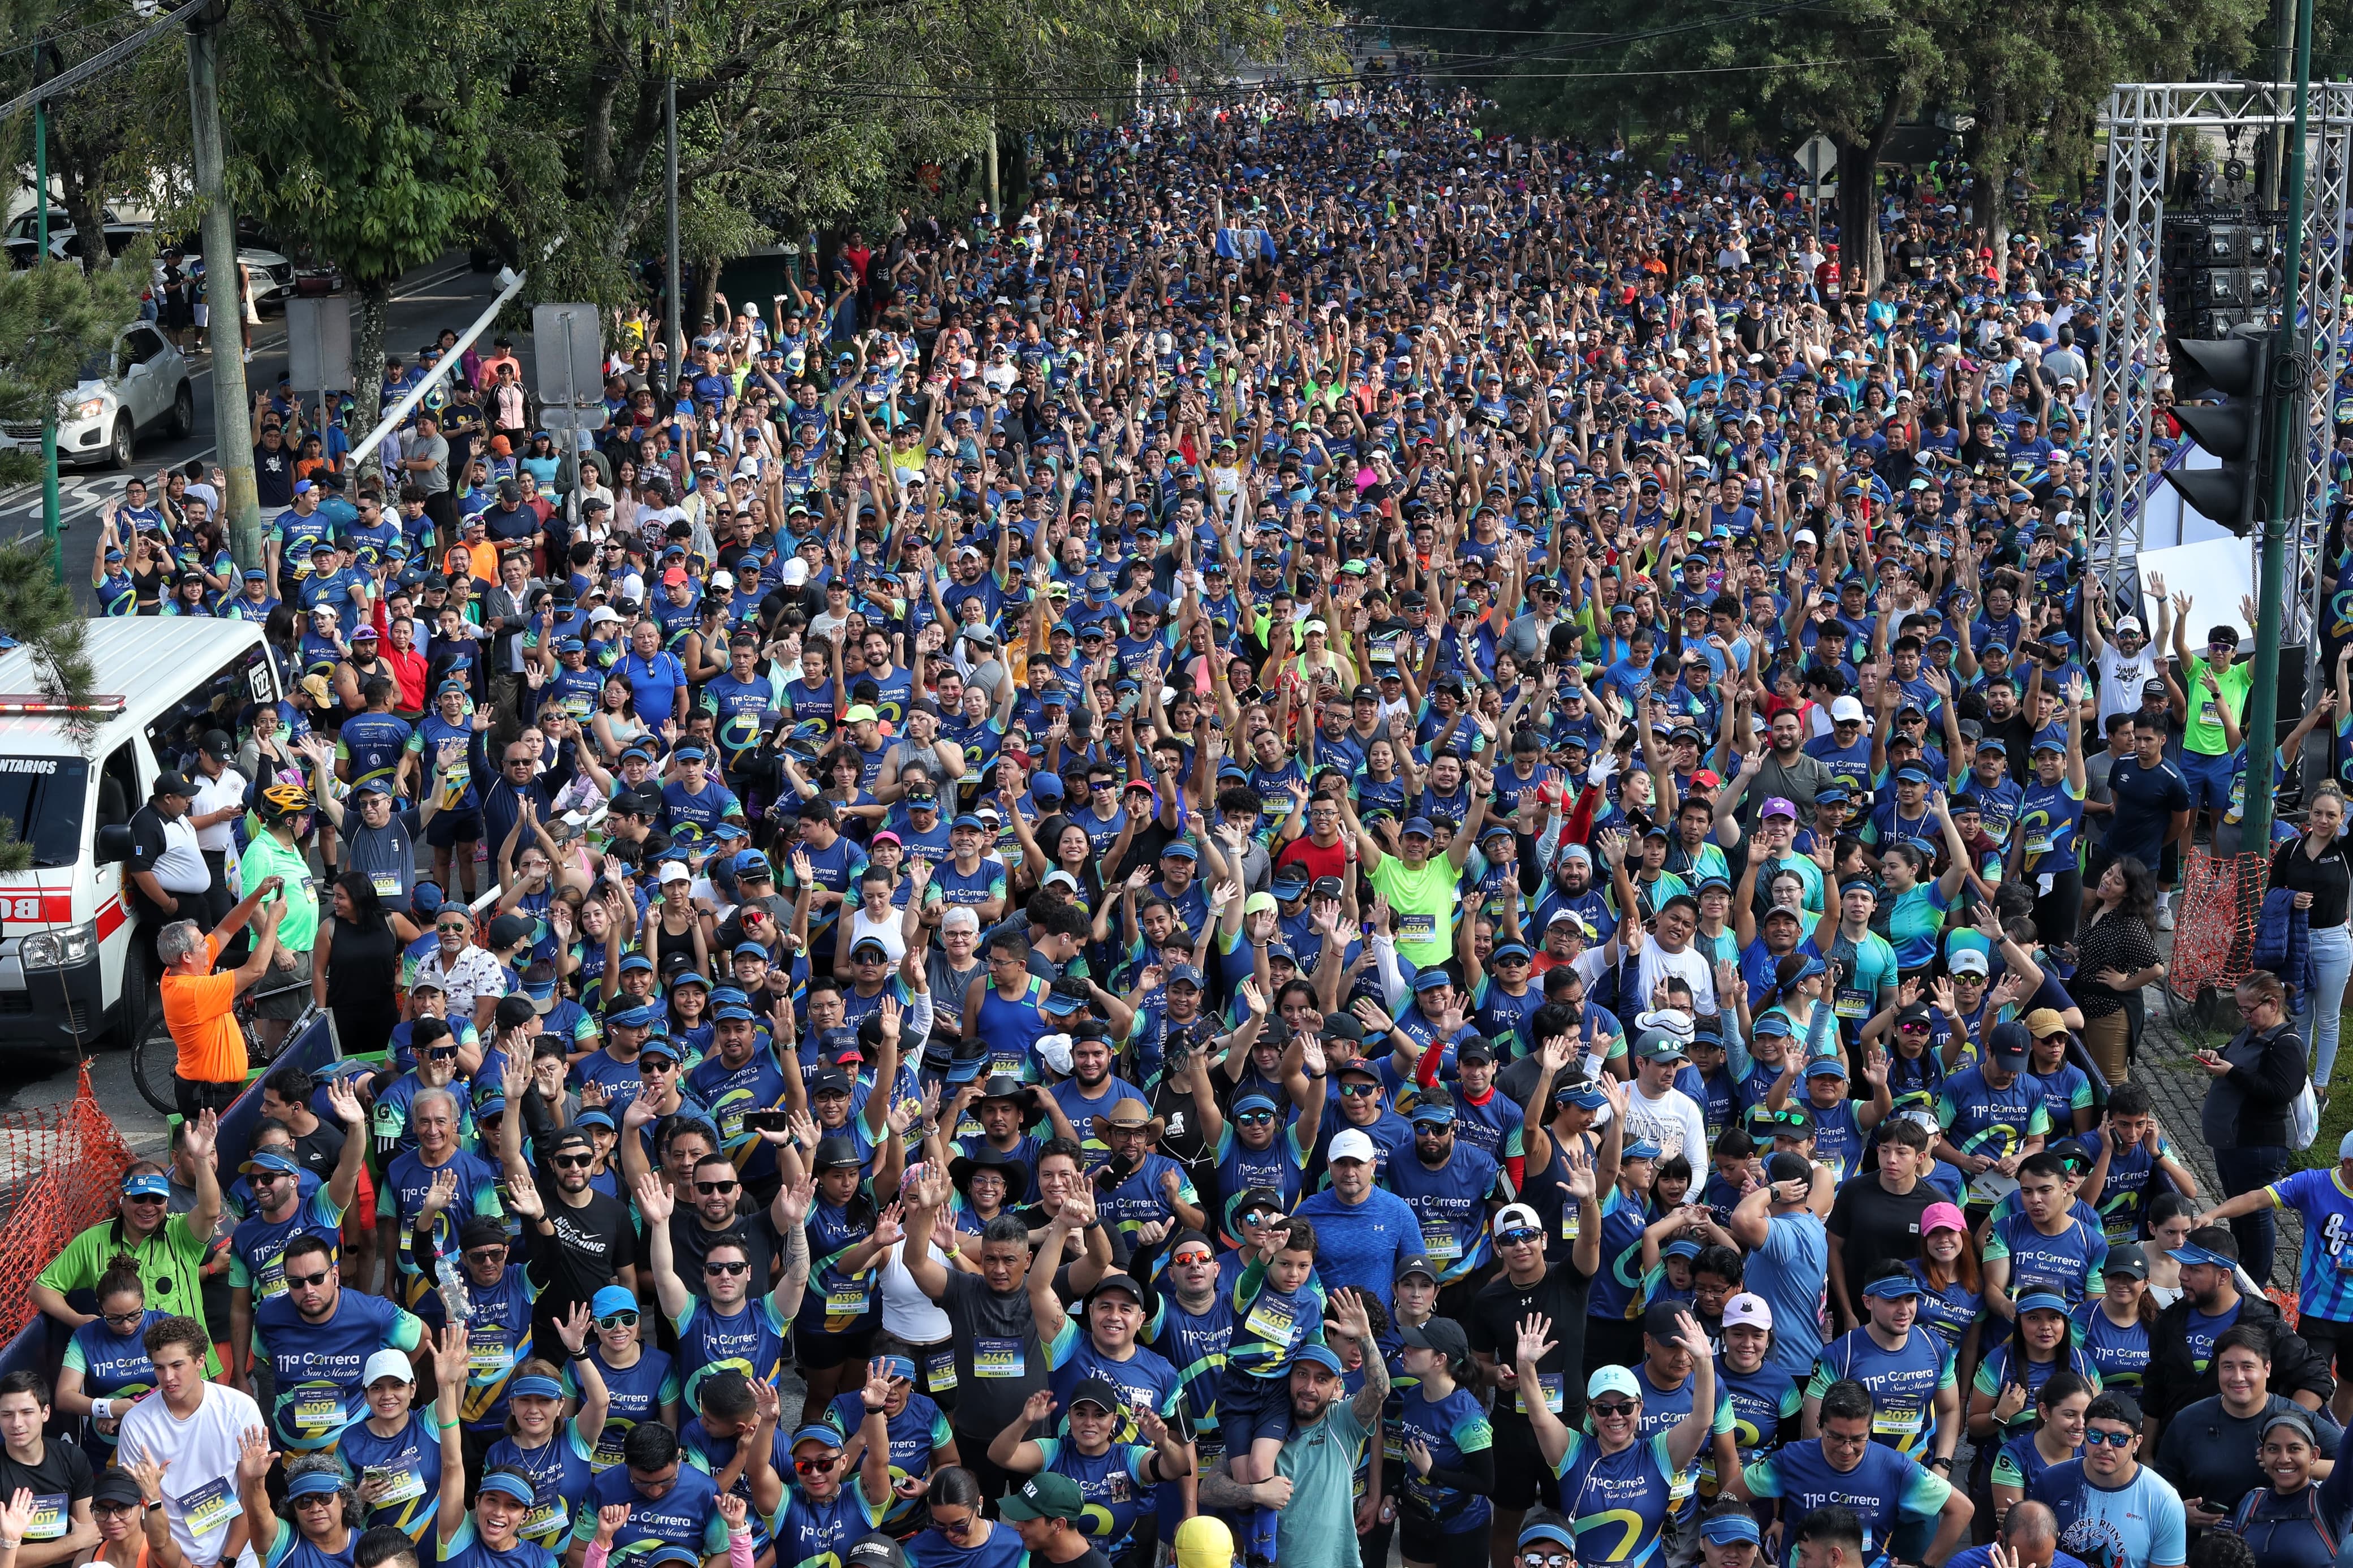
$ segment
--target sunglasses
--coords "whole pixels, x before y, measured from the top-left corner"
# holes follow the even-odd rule
[[[125,1194],[123,1203],[135,1205],[164,1204],[167,1202],[166,1195],[140,1194]]]
[[[556,1155],[550,1158],[549,1163],[556,1169],[565,1170],[589,1168],[593,1163],[593,1155]]]
[[[1253,1111],[1236,1115],[1235,1120],[1238,1124],[1247,1126],[1266,1125],[1273,1121],[1273,1113],[1267,1111]]]
[[[639,1312],[633,1310],[623,1310],[596,1320],[596,1327],[600,1329],[623,1328],[634,1328],[639,1322]]]
[[[456,1060],[459,1055],[459,1049],[456,1047],[437,1047],[427,1050],[427,1059],[435,1061]]]
[[[2137,1435],[2129,1432],[2107,1431],[2087,1429],[2084,1435],[2084,1442],[2090,1447],[2112,1446],[2119,1449],[2126,1447]]]
[[[977,1522],[977,1515],[970,1515],[955,1520],[941,1520],[935,1512],[933,1518],[934,1524],[945,1534],[960,1536],[969,1533]]]
[[[323,1269],[304,1275],[286,1275],[286,1282],[290,1288],[313,1288],[323,1284],[330,1277],[332,1270]]]
[[[466,922],[460,921],[437,923],[436,929],[438,932],[446,934],[464,934],[470,928]]]
[[[1511,1230],[1498,1234],[1495,1238],[1498,1245],[1509,1246],[1536,1243],[1543,1239],[1544,1231],[1531,1227],[1516,1227]]]
[[[731,1262],[705,1262],[704,1273],[732,1276],[748,1273],[749,1264],[744,1261]]]
[[[733,1193],[738,1190],[740,1184],[735,1181],[696,1181],[693,1186],[699,1194],[707,1195]]]
[[[1607,1418],[1619,1418],[1630,1417],[1640,1407],[1638,1402],[1627,1401],[1599,1401],[1591,1403],[1588,1407],[1595,1415]]]
[[[1379,1086],[1376,1084],[1353,1083],[1340,1085],[1339,1091],[1344,1098],[1366,1098],[1377,1096],[1380,1091]]]
[[[669,1073],[676,1070],[678,1064],[667,1058],[657,1058],[642,1060],[638,1065],[641,1075]]]
[[[504,1243],[465,1250],[462,1256],[470,1261],[491,1261],[504,1257],[509,1249]]]
[[[833,1470],[840,1463],[840,1456],[836,1455],[818,1459],[796,1459],[793,1464],[797,1473],[804,1476],[823,1474]]]

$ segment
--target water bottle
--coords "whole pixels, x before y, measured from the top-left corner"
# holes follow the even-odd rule
[[[447,1254],[437,1258],[436,1268],[439,1294],[444,1306],[447,1324],[453,1327],[470,1322],[470,1300],[460,1271]]]

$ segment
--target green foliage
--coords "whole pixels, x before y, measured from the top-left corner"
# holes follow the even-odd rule
[[[0,422],[37,423],[79,384],[84,364],[110,353],[117,332],[136,316],[140,290],[149,265],[143,245],[115,265],[87,275],[69,263],[49,262],[29,269],[0,273]],[[18,449],[0,454],[0,483],[19,483],[39,477],[39,453]]]

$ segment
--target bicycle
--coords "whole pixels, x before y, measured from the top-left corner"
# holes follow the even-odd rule
[[[177,1044],[169,1032],[159,1004],[149,1021],[146,1034],[133,1045],[132,1078],[142,1098],[159,1112],[168,1116],[177,1113],[176,1081]],[[290,980],[283,983],[257,984],[237,997],[231,1010],[245,1041],[248,1074],[270,1065],[321,1012],[314,999],[307,1001],[301,1014],[289,1024],[277,1047],[264,1047],[255,1028],[257,1008],[262,1001],[299,991],[308,996],[311,988],[309,980]]]

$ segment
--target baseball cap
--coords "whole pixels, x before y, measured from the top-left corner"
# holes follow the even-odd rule
[[[1059,1473],[1048,1471],[1029,1477],[1018,1489],[1008,1493],[998,1503],[1000,1517],[1014,1521],[1049,1519],[1076,1520],[1082,1516],[1084,1504],[1077,1482]]]
[[[1761,1296],[1748,1292],[1742,1292],[1730,1298],[1724,1308],[1722,1322],[1724,1328],[1745,1325],[1770,1331],[1774,1325],[1770,1306]]]
[[[1355,1160],[1369,1163],[1376,1161],[1377,1150],[1368,1135],[1356,1128],[1347,1128],[1335,1136],[1328,1151],[1327,1163],[1336,1163],[1342,1160]]]
[[[383,1379],[393,1378],[404,1382],[415,1382],[415,1373],[407,1353],[396,1349],[385,1348],[375,1351],[364,1364],[361,1386],[367,1387]]]

